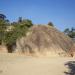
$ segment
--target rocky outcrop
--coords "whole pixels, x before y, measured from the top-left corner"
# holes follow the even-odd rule
[[[0,53],[8,53],[8,51],[6,47],[7,46],[4,46],[0,45]]]
[[[35,25],[31,28],[30,29],[26,36],[21,38],[22,39],[18,39],[16,45],[17,45],[16,52],[20,53],[33,54],[48,55],[48,56],[52,55],[65,56],[66,54],[71,48],[73,44],[73,41],[67,36],[63,33],[59,31],[55,28],[50,26],[38,25],[37,26]]]

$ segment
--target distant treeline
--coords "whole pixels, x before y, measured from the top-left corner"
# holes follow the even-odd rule
[[[75,38],[75,28],[72,27],[71,29],[67,28],[64,30],[64,33],[70,37],[73,38]]]

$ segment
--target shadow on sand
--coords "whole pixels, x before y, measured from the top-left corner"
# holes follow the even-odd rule
[[[64,65],[67,66],[69,70],[67,71],[69,72],[65,72],[64,71],[65,75],[75,75],[75,61],[69,61]]]

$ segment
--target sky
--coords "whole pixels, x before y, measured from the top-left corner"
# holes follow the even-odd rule
[[[11,22],[19,20],[18,19],[18,17],[21,17],[32,20],[33,23],[36,24],[48,24],[48,22],[52,22],[55,26],[55,27],[61,31],[64,31],[65,28],[68,28],[75,27],[75,0],[0,0],[0,13],[2,13],[6,15],[7,16],[7,20],[8,18]]]

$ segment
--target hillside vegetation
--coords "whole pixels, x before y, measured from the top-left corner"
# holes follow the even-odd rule
[[[34,25],[31,20],[27,19],[22,19],[22,17],[20,17],[19,16],[18,21],[14,22],[11,23],[6,17],[4,14],[0,14],[0,45],[3,45],[7,47],[7,51],[10,53],[15,52],[17,52],[29,54],[36,54],[38,53],[46,55],[46,54],[49,55],[53,53],[55,53],[54,56],[55,54],[60,55],[66,55],[64,54],[70,51],[68,50],[71,50],[72,45],[73,47],[73,42],[70,37],[59,31],[55,28],[52,22],[50,22],[46,25]]]

